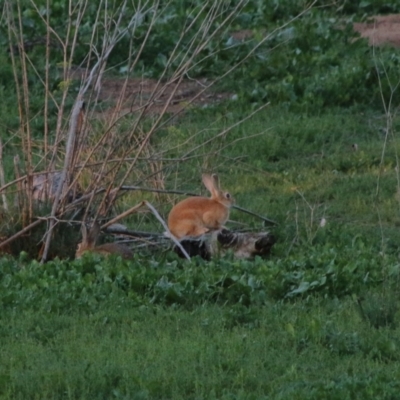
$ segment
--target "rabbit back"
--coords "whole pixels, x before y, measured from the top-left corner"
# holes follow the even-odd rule
[[[74,258],[81,258],[84,253],[88,252],[92,252],[100,254],[104,256],[107,256],[112,254],[121,255],[122,258],[127,259],[132,258],[133,254],[132,250],[128,247],[124,245],[116,243],[105,243],[95,247],[84,247],[79,244]]]
[[[124,245],[117,243],[105,243],[103,244],[95,247],[92,251],[106,256],[112,254],[121,255],[121,257],[125,259],[129,259],[133,257],[133,253],[131,249],[128,247]]]
[[[107,243],[97,246],[96,245],[96,241],[98,236],[100,232],[100,227],[96,221],[88,232],[85,224],[82,224],[82,242],[78,244],[77,249],[75,254],[75,258],[80,258],[84,253],[89,251],[104,255],[116,254],[120,255],[124,258],[132,258],[133,254],[130,248],[124,245],[116,243]]]
[[[181,239],[185,237],[193,237],[200,236],[212,230],[220,229],[227,222],[229,215],[229,205],[226,205],[216,200],[202,197],[190,197],[176,204],[172,209],[168,218],[168,226],[170,231],[177,239]]]

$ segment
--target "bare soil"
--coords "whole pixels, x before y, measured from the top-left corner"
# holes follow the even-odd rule
[[[223,93],[210,90],[203,91],[205,86],[208,86],[210,82],[206,79],[184,79],[177,89],[174,84],[158,83],[156,79],[144,78],[134,78],[126,82],[124,78],[112,78],[108,77],[103,79],[99,96],[105,106],[102,114],[113,112],[116,103],[124,91],[120,115],[138,111],[151,99],[151,104],[147,109],[147,114],[160,114],[165,109],[169,113],[179,113],[190,104],[196,106],[204,106],[217,103],[232,96],[232,93]],[[400,13],[382,16],[375,16],[368,22],[354,24],[354,29],[364,38],[368,39],[370,45],[379,46],[385,44],[400,48]],[[248,30],[232,32],[232,36],[237,40],[245,40],[252,36],[252,31]],[[80,72],[76,71],[75,77],[79,79]]]
[[[232,93],[218,92],[210,88],[206,89],[212,82],[208,79],[204,78],[198,79],[182,79],[177,88],[177,83],[173,82],[159,81],[155,79],[147,78],[131,78],[127,80],[125,77],[118,77],[102,76],[98,98],[103,104],[101,115],[113,113],[118,106],[119,115],[124,115],[130,113],[139,111],[146,105],[146,114],[158,114],[162,113],[165,107],[165,112],[176,114],[191,106],[204,106],[217,103],[232,96]],[[71,79],[78,80],[84,79],[87,72],[84,68],[75,67],[72,72]]]
[[[367,38],[371,46],[378,46],[386,44],[395,47],[400,48],[400,14],[391,14],[393,15],[378,16],[372,17],[371,22],[361,23],[355,23],[354,28],[363,38]]]
[[[156,79],[142,78],[133,78],[126,83],[126,87],[123,99],[122,114],[138,111],[146,104],[151,101],[146,113],[155,114],[160,114],[166,106],[166,112],[171,113],[176,113],[180,112],[185,108],[191,105],[198,106],[203,106],[216,103],[229,97],[230,93],[217,93],[211,90],[203,90],[210,84],[206,79],[194,80],[187,79],[182,81],[177,88],[175,84],[158,83]],[[103,82],[100,94],[100,99],[104,101],[113,103],[122,94],[125,83],[125,79],[113,79],[107,78]]]

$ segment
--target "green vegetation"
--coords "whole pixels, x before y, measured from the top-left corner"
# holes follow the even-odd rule
[[[170,122],[166,113],[149,141],[148,160],[139,160],[129,185],[156,171],[162,175],[164,188],[206,193],[200,184],[200,171],[218,171],[223,187],[231,192],[239,205],[278,222],[277,226],[265,226],[260,220],[233,209],[229,227],[272,231],[278,240],[269,259],[237,260],[230,255],[207,262],[201,259],[181,260],[172,251],[139,251],[131,261],[88,254],[79,260],[71,260],[78,236],[65,230],[50,251],[52,260],[42,265],[23,251],[18,258],[0,255],[0,399],[316,399],[396,399],[400,390],[400,317],[398,307],[400,288],[399,234],[400,214],[399,118],[396,111],[399,101],[399,51],[386,46],[372,50],[364,40],[358,40],[350,25],[379,13],[400,13],[400,5],[378,0],[334,3],[326,0],[284,28],[278,30],[213,90],[229,93],[226,100],[192,108]],[[269,34],[302,11],[306,2],[287,0],[250,1],[242,9],[240,15],[211,41],[201,57],[216,54],[192,68],[190,77],[214,79],[228,70]],[[190,10],[202,8],[204,1],[162,2],[164,18],[158,19],[132,76],[158,77],[162,73],[179,36],[170,25],[190,19]],[[13,179],[13,159],[22,140],[11,64],[7,53],[8,31],[3,23],[0,30],[0,131],[4,146],[6,181]],[[30,74],[31,106],[33,142],[36,146],[43,136],[42,91],[37,74]],[[131,192],[118,203],[121,212],[148,197],[165,218],[171,206],[171,195]],[[146,32],[145,26],[126,42],[119,43],[110,59],[111,76],[125,76],[128,43],[140,44]],[[89,7],[74,64],[84,61],[97,4],[94,0]],[[137,213],[123,220],[131,229],[159,231],[163,230],[150,213]],[[0,237],[10,235],[23,226],[18,211],[9,216],[0,208]],[[23,22],[32,40],[43,37],[38,17],[27,1]],[[61,96],[64,82],[56,67],[63,55],[56,46],[50,70],[53,96]],[[62,35],[65,11],[64,2],[54,1],[51,19]],[[44,233],[33,230],[12,245],[17,246],[29,238],[36,248]],[[254,35],[245,42],[235,42],[230,32],[251,29]],[[28,52],[31,59],[40,61],[46,48],[39,41]],[[131,115],[118,121],[120,131],[133,125]],[[140,135],[152,126],[154,115],[140,124]],[[263,103],[271,104],[231,129]],[[170,75],[182,60],[178,57],[166,70]],[[49,126],[56,120],[55,105],[49,111]],[[155,154],[162,160],[148,168],[148,161]],[[93,120],[91,127],[101,135],[103,126]],[[42,155],[39,145],[32,155],[39,160]],[[67,109],[73,102],[73,91],[66,99]],[[49,212],[40,205],[38,213]]]
[[[399,265],[393,260],[371,261],[369,250],[358,241],[351,251],[336,253],[334,249],[309,248],[307,260],[296,257],[266,261],[242,262],[224,259],[208,263],[196,259],[189,263],[172,257],[159,262],[139,257],[127,262],[113,258],[105,260],[89,256],[74,262],[53,261],[43,266],[20,259],[16,270],[14,259],[2,259],[1,264],[1,360],[2,398],[200,398],[285,398],[310,399],[361,396],[368,399],[393,397],[398,389],[398,349],[399,345],[397,311]],[[363,294],[358,303],[356,297]]]
[[[336,399],[357,397],[365,399],[396,398],[399,389],[398,338],[390,329],[371,330],[360,319],[353,305],[348,301],[329,304],[311,301],[291,304],[269,304],[261,308],[222,307],[209,306],[196,308],[193,313],[171,308],[146,307],[127,309],[101,307],[101,311],[89,315],[53,315],[51,320],[46,316],[29,313],[9,314],[1,318],[2,361],[0,369],[2,398],[19,399],[27,398],[120,399],[189,398],[256,399],[318,399],[323,398]]]

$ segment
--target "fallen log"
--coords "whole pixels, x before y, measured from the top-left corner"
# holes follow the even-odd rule
[[[221,229],[223,230],[214,232],[210,235],[205,235],[201,238],[185,239],[180,242],[182,246],[186,251],[190,257],[198,256],[209,261],[212,257],[221,256],[228,252],[232,252],[235,258],[244,259],[251,259],[257,256],[265,257],[269,255],[272,247],[276,241],[275,237],[269,232],[236,232],[225,229]],[[174,246],[175,253],[182,257],[181,250]]]

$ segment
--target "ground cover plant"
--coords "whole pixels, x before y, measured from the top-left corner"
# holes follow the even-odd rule
[[[398,337],[388,328],[373,330],[366,326],[350,301],[327,304],[311,301],[283,305],[275,304],[262,308],[221,307],[209,306],[199,307],[189,313],[179,309],[149,308],[116,309],[112,303],[92,315],[54,315],[51,319],[28,312],[20,314],[6,313],[2,319],[2,361],[1,370],[3,398],[39,397],[44,398],[196,398],[289,398],[304,399],[360,397],[368,399],[381,398],[395,398],[398,391]]]
[[[2,152],[0,178],[0,236],[1,242],[42,217],[40,229],[32,230],[9,244],[13,254],[0,256],[0,398],[78,399],[83,398],[150,399],[288,399],[395,399],[399,391],[399,222],[400,187],[398,157],[398,50],[388,46],[372,48],[352,30],[353,22],[365,22],[375,15],[400,12],[399,6],[382,1],[342,2],[316,2],[309,10],[303,1],[253,1],[243,2],[159,2],[157,14],[150,3],[128,2],[120,33],[129,23],[129,14],[138,11],[135,30],[115,43],[107,61],[96,53],[107,26],[124,2],[78,2],[75,9],[55,1],[49,14],[45,2],[5,2],[0,33],[0,94],[3,106],[0,111]],[[230,254],[209,261],[180,259],[167,244],[156,249],[143,239],[132,260],[88,254],[78,260],[72,260],[79,234],[77,228],[85,213],[109,220],[147,199],[164,219],[181,191],[206,194],[201,185],[201,172],[217,172],[238,205],[276,222],[272,224],[233,208],[228,228],[272,231],[277,241],[268,259],[238,260]],[[80,82],[72,74],[94,67],[86,58],[88,48],[108,65],[106,73],[100,74],[104,87],[142,84],[138,98],[110,97],[111,90],[96,101],[87,100],[85,139],[78,153],[71,152],[71,164],[81,172],[76,181],[91,198],[77,214],[68,209],[68,195],[52,218],[52,202],[32,202],[14,179],[43,171],[53,160],[55,171],[62,170]],[[236,68],[197,101],[188,93],[195,88],[187,83],[179,97],[168,89],[175,76],[204,85],[224,75],[234,64]],[[122,218],[129,229],[162,234],[163,227],[147,209]],[[95,190],[116,182],[143,190],[130,190],[106,204],[110,197],[96,197]],[[199,36],[181,36],[170,25],[190,23],[207,38],[214,34],[205,47]],[[46,262],[40,253],[51,219],[56,226]],[[84,19],[75,25],[64,20],[65,10]],[[240,10],[217,32],[224,18],[240,3]],[[76,25],[76,45],[62,36]],[[92,36],[93,21],[100,16],[102,22]],[[169,100],[154,90],[158,82]],[[174,75],[187,59],[185,73]],[[116,106],[115,119],[106,112]],[[139,118],[140,106],[148,109]],[[145,40],[146,46],[134,53]]]

